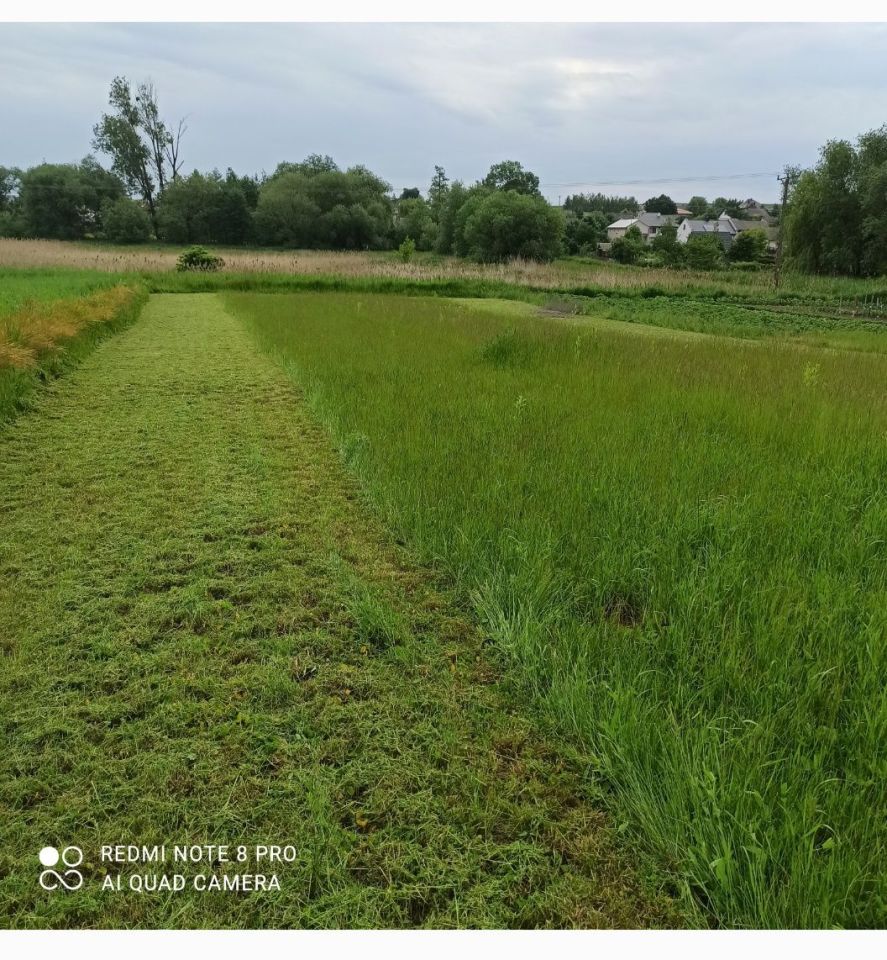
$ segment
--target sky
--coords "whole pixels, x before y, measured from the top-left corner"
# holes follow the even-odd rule
[[[553,201],[575,192],[597,190],[645,199],[663,192],[685,202],[692,194],[778,200],[776,173],[787,163],[812,165],[826,139],[849,138],[887,122],[887,24],[9,24],[0,25],[0,164],[25,167],[41,162],[74,162],[90,152],[91,129],[105,108],[110,80],[117,75],[154,81],[166,119],[188,118],[182,150],[186,169],[234,168],[238,173],[271,172],[280,160],[297,161],[314,152],[332,155],[342,168],[362,162],[398,190],[415,185],[425,190],[437,163],[453,178],[473,183],[500,159],[517,159],[541,178],[543,193]]]

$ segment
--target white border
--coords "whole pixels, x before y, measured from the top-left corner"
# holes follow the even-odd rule
[[[143,6],[127,6],[116,0],[85,0],[76,4],[59,0],[36,0],[26,5],[6,4],[0,14],[0,22],[244,22],[370,22],[387,21],[410,22],[622,22],[884,22],[887,18],[884,0],[843,0],[839,5],[818,0],[749,0],[736,4],[716,4],[699,0],[633,0],[631,7],[610,2],[589,3],[578,0],[549,0],[545,4],[517,3],[512,0],[449,0],[444,4],[421,4],[413,0],[378,0],[372,4],[355,0],[329,0],[322,4],[296,4],[282,0],[252,0],[248,5],[232,0],[159,0]]]
[[[547,960],[550,956],[562,960],[596,960],[600,957],[628,960],[638,956],[682,960],[765,960],[784,960],[786,952],[812,960],[850,954],[854,960],[882,959],[887,938],[883,932],[849,931],[703,931],[697,932],[675,931],[650,932],[628,931],[453,931],[449,932],[391,931],[43,931],[0,933],[0,944],[10,957],[62,955],[67,958],[125,957],[129,960],[205,956],[217,960],[243,960],[258,953],[262,960],[278,956],[293,960],[322,954],[361,960],[469,960],[507,956],[509,960]]]

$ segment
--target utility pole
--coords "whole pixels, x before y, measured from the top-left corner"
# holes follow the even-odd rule
[[[792,172],[787,166],[783,174],[777,176],[777,180],[782,184],[782,193],[776,252],[774,262],[774,289],[778,291],[779,285],[782,256],[785,218],[790,186],[793,176]]]

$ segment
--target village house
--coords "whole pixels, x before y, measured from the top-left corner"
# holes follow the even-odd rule
[[[733,241],[738,234],[751,229],[759,229],[764,231],[767,236],[769,245],[774,246],[776,238],[776,228],[769,226],[762,220],[756,219],[750,220],[734,218],[723,212],[717,220],[684,219],[678,227],[677,236],[678,242],[686,244],[693,235],[713,235],[717,236],[725,250],[729,251]]]
[[[637,227],[645,242],[649,243],[661,230],[663,226],[676,224],[680,217],[676,215],[667,215],[642,211],[635,217],[619,219],[607,227],[607,236],[609,243],[624,236],[633,225]]]

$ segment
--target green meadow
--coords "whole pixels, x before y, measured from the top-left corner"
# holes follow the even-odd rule
[[[768,927],[880,925],[886,916],[884,785],[887,703],[882,695],[887,625],[887,365],[878,328],[865,330],[862,345],[817,349],[773,333],[759,321],[759,342],[689,332],[577,318],[541,317],[527,304],[498,305],[354,294],[337,296],[226,294],[226,302],[303,389],[388,525],[451,581],[559,734],[584,745],[590,777],[603,788],[623,830],[654,852],[699,923]],[[670,328],[694,312],[673,301]],[[816,336],[829,345],[828,324],[814,325]]]
[[[638,287],[630,293],[535,288],[489,278],[253,274],[103,273],[49,269],[0,272],[0,457],[0,767],[0,914],[10,926],[510,927],[881,927],[887,919],[887,750],[887,533],[887,327],[840,286],[796,300],[700,289],[691,296]],[[44,897],[34,885],[35,851],[47,842],[235,843],[252,838],[293,843],[300,851],[281,892],[245,897],[100,896],[107,867],[87,854],[88,896]]]

